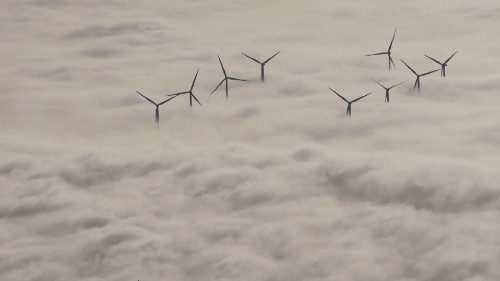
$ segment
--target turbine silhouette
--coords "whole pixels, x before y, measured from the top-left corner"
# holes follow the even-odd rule
[[[185,94],[189,94],[189,101],[190,107],[192,107],[193,99],[201,106],[203,106],[202,105],[193,93],[193,89],[196,81],[199,70],[200,69],[198,69],[194,77],[191,87],[189,91],[182,92],[174,94],[170,94],[166,96],[172,96],[177,97],[177,96]]]
[[[247,80],[241,79],[228,76],[225,69],[219,56],[218,57],[219,61],[224,75],[224,77],[221,81],[211,93],[210,96],[225,82],[225,86],[226,98],[228,98],[229,79],[230,80],[239,81],[250,82]]]
[[[416,78],[413,89],[413,93],[415,92],[415,88],[419,89],[418,90],[419,93],[420,91],[420,78],[429,74],[433,73],[437,71],[439,71],[439,69],[438,69],[421,74],[419,74],[409,66],[406,62],[401,59],[401,60],[408,68],[410,70],[416,75]]]
[[[444,77],[446,76],[446,68],[447,64],[457,52],[458,51],[456,51],[446,60],[442,63],[439,61],[425,54],[424,55],[428,58],[437,63],[441,66],[441,76]]]
[[[158,131],[159,129],[159,107],[169,101],[173,99],[178,96],[173,96],[159,103],[157,103],[152,100],[141,93],[137,91],[135,92],[137,93],[148,101],[152,103],[156,107],[155,112],[155,122],[157,129]]]
[[[251,57],[244,53],[242,53],[243,55],[261,65],[261,81],[263,82],[265,81],[264,68],[266,63],[268,62],[280,53],[281,52],[278,52],[263,62],[261,62],[258,60],[252,57]]]
[[[371,94],[371,93],[366,94],[351,101],[349,101],[341,95],[331,88],[328,88],[343,100],[347,103],[347,108],[346,115],[351,116],[351,104],[362,99],[363,98]]]
[[[389,71],[391,68],[391,62],[394,68],[396,68],[393,60],[391,54],[392,47],[394,40],[396,32],[397,29],[395,29],[393,36],[387,51],[386,52],[382,52],[366,55],[369,56],[386,55],[388,56]]]
[[[390,97],[389,93],[390,89],[391,89],[406,82],[407,81],[401,82],[399,83],[389,87],[386,87],[377,81],[378,80],[373,79],[375,82],[383,88],[385,89],[385,100],[388,104],[390,101]]]

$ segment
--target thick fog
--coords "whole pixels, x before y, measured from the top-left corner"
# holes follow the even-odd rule
[[[100,281],[121,280],[161,281],[264,280],[415,281],[500,280],[500,3],[496,0],[468,1],[369,1],[137,1],[3,0],[0,4],[0,130],[0,281]],[[154,126],[155,107],[134,92],[139,91],[159,103],[170,94],[189,90],[197,68],[199,73],[193,92],[204,106],[189,107],[189,97],[183,94],[160,107],[160,131]],[[400,59],[420,73],[440,68],[423,54],[445,61],[456,50],[443,79],[438,72],[421,78],[422,90],[412,94],[415,77]],[[210,94],[224,76],[216,55],[220,56],[229,75],[252,82],[229,81],[229,100],[222,89]],[[260,83],[260,66],[242,55],[241,51],[263,61],[278,51],[282,52],[266,65],[266,83]],[[365,55],[385,51],[397,27],[392,53],[396,68],[389,71],[386,57]],[[369,96],[352,105],[352,117],[345,117],[346,103],[327,88],[332,88],[350,100],[370,92]],[[391,103],[384,103],[385,92],[372,78],[386,85],[407,82],[391,90]]]

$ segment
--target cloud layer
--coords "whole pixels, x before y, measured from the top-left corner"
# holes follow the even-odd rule
[[[500,129],[498,64],[500,45],[495,32],[500,21],[497,1],[438,3],[426,0],[409,4],[401,1],[372,2],[292,1],[187,1],[151,2],[38,0],[34,1],[4,1],[0,51],[5,62],[0,74],[0,183],[0,280],[57,280],[338,280],[411,281],[500,280],[500,225]],[[160,132],[154,127],[154,107],[135,94],[138,89],[159,102],[171,93],[187,90],[198,67],[200,71],[194,91],[204,106],[189,108],[187,96],[178,97],[160,108]],[[421,72],[437,68],[423,53],[442,59],[459,50],[448,66],[446,80],[434,74],[422,79],[422,93],[411,95],[414,76],[399,61],[400,57]],[[231,83],[228,101],[222,89],[209,96],[222,77],[216,54],[220,54],[229,75],[250,79],[251,83]],[[388,72],[385,58],[363,56],[386,48],[395,27],[399,28],[394,46],[395,70]],[[345,103],[328,90],[330,86],[351,99],[371,91],[372,95],[353,105],[353,117],[345,117]],[[266,84],[260,84],[260,67],[242,56],[241,51],[260,59],[268,57],[278,51],[282,51],[266,68]],[[372,79],[388,84],[409,81],[393,90],[390,104],[384,103],[384,91]]]

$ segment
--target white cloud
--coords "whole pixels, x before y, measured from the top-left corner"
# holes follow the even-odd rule
[[[496,1],[443,3],[390,1],[383,4],[367,1],[340,3],[329,1],[266,1],[238,2],[230,1],[149,3],[82,1],[31,1],[29,5],[6,1],[1,48],[6,67],[1,70],[0,121],[0,280],[142,280],[396,280],[413,281],[498,280],[500,276],[498,246],[500,207],[498,92],[500,85],[497,75],[499,41],[495,37],[498,24]],[[448,67],[446,79],[433,75],[422,80],[422,93],[411,94],[414,76],[398,61],[403,58],[422,71],[436,66],[422,55],[428,52],[441,58],[458,49]],[[153,124],[154,108],[134,93],[141,89],[155,100],[163,100],[167,94],[187,90],[198,67],[200,71],[194,90],[203,105],[189,108],[186,95],[161,106],[159,133]],[[222,77],[216,54],[220,54],[230,75],[252,80],[252,83],[231,83],[228,101],[222,91],[209,95]],[[363,56],[386,46],[397,26],[394,54],[397,69],[388,72],[384,58]],[[242,51],[260,58],[282,51],[266,68],[266,83],[260,83],[258,66],[242,56]],[[350,99],[371,91],[372,95],[353,105],[353,117],[345,117],[346,104],[327,89],[332,87]],[[390,105],[384,102],[384,92],[371,78],[389,83],[409,80],[393,90]]]

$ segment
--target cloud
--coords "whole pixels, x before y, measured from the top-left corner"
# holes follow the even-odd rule
[[[29,2],[31,3],[31,4],[36,6],[45,7],[49,7],[54,8],[61,7],[67,5],[67,2],[64,0],[34,0]]]
[[[64,39],[82,39],[95,38],[115,36],[132,33],[147,32],[153,30],[157,30],[159,27],[155,24],[143,22],[130,22],[132,23],[127,23],[111,25],[99,25],[95,24],[89,25],[85,27],[71,32],[64,35]]]
[[[77,187],[86,188],[91,187],[95,185],[118,181],[127,177],[144,177],[156,170],[163,168],[163,164],[158,162],[137,163],[131,162],[133,163],[112,164],[103,162],[99,159],[91,157],[84,157],[73,167],[67,167],[60,172],[59,174],[62,179],[68,183]]]
[[[43,80],[54,81],[66,81],[74,79],[75,77],[73,70],[67,67],[56,67],[56,68],[44,70],[37,73],[35,76]]]
[[[20,161],[9,161],[11,162],[3,163],[0,166],[0,176],[3,175],[7,175],[17,170],[21,170],[29,167],[30,166],[29,163],[24,162]]]
[[[41,228],[38,232],[42,235],[49,236],[58,236],[70,234],[74,233],[82,229],[86,229],[101,228],[107,225],[109,221],[107,219],[98,217],[85,217],[79,219],[75,221],[68,221],[66,220],[50,224]]]
[[[367,0],[339,4],[328,1],[253,1],[233,3],[172,0],[168,2],[107,1],[88,0],[83,2],[61,1],[11,1],[4,10],[10,17],[4,24],[3,57],[7,60],[0,76],[3,93],[0,99],[0,280],[57,281],[151,280],[371,280],[375,281],[500,280],[498,248],[500,209],[499,82],[495,15],[496,0],[484,0],[479,11],[477,3],[462,1],[440,5],[428,0],[410,3],[392,0],[381,6]],[[159,131],[155,127],[152,108],[134,92],[141,88],[156,100],[188,87],[197,68],[201,69],[194,90],[203,105],[189,108],[187,95],[161,107]],[[411,94],[414,76],[395,58],[404,57],[418,70],[431,69],[436,66],[422,55],[425,51],[441,58],[458,50],[444,79],[437,73],[424,78],[422,92]],[[216,54],[220,54],[230,75],[252,80],[248,83],[230,83],[228,100],[222,91],[209,95],[222,77]],[[393,48],[397,69],[388,70],[385,60],[363,56],[388,43],[396,26],[398,30]],[[261,83],[258,65],[241,56],[242,51],[262,59],[280,50],[280,55],[266,66],[266,83]],[[327,88],[332,87],[351,99],[370,91],[373,95],[353,105],[353,116],[345,116],[346,104]],[[410,81],[392,90],[391,103],[384,102],[384,92],[372,79],[388,82]]]
[[[455,213],[465,211],[492,209],[500,208],[500,190],[490,183],[493,179],[478,183],[476,179],[486,179],[490,177],[482,171],[469,167],[462,167],[446,164],[438,166],[433,163],[427,163],[428,167],[413,167],[413,171],[409,172],[399,167],[390,167],[392,173],[388,175],[383,174],[388,167],[371,167],[366,165],[352,166],[335,164],[331,167],[325,168],[325,188],[333,192],[335,196],[349,200],[372,202],[376,204],[407,204],[417,209],[425,209],[437,212],[450,212]]]
[[[117,50],[109,48],[93,48],[85,50],[81,53],[84,56],[94,58],[105,58],[115,56],[120,53]]]
[[[33,216],[42,213],[53,212],[59,209],[61,206],[57,204],[48,203],[44,202],[21,202],[17,204],[10,204],[0,205],[0,219],[7,218],[15,218],[20,217]]]

